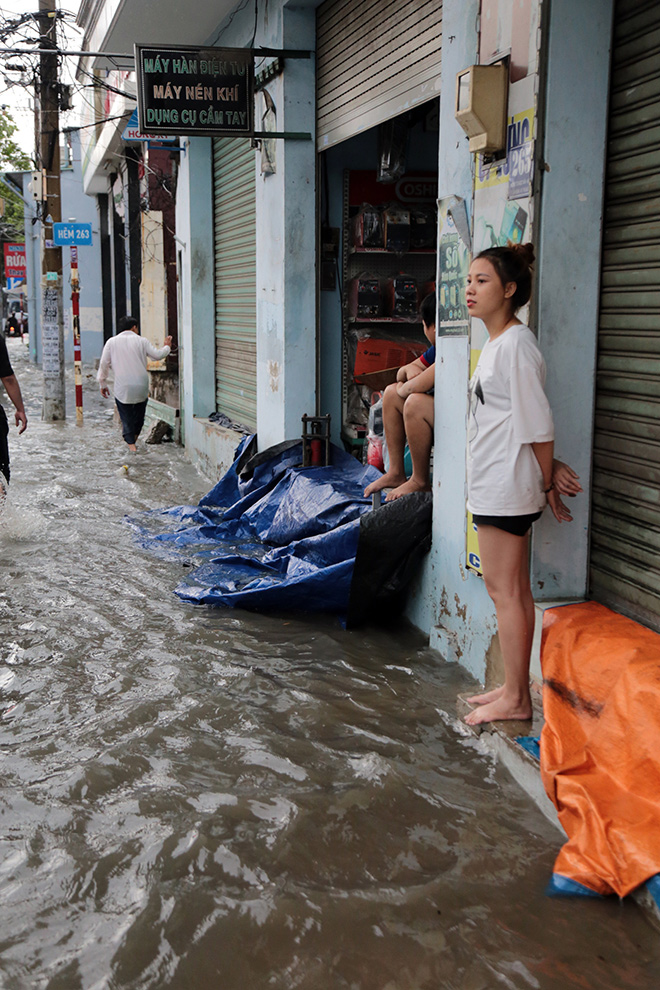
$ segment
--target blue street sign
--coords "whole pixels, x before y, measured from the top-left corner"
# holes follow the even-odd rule
[[[173,138],[166,135],[149,135],[141,133],[139,129],[138,114],[137,108],[135,108],[122,134],[122,140],[126,142],[151,142],[172,144],[178,142],[178,138]]]
[[[6,280],[6,286],[7,290],[11,290],[15,288],[26,280],[22,277],[8,277]]]
[[[62,223],[53,223],[53,241],[56,246],[74,245],[81,246],[92,246],[92,227],[91,223]]]

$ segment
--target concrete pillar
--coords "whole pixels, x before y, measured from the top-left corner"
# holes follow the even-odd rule
[[[193,416],[206,418],[215,410],[215,348],[213,218],[212,203],[212,139],[196,137],[183,143],[177,194],[177,257],[181,251],[187,260],[187,264],[179,266],[181,319],[179,341],[182,382],[181,390],[186,399],[183,409],[185,434],[189,436]]]
[[[547,390],[555,421],[557,455],[576,469],[586,494],[568,501],[575,521],[559,526],[547,511],[533,530],[532,579],[536,599],[584,597],[588,587],[590,490],[603,205],[612,13],[613,0],[552,0],[545,57],[547,68],[541,197],[540,223],[536,237],[538,278],[537,283],[539,341],[548,367]]]
[[[257,357],[258,433],[260,449],[300,435],[302,414],[315,414],[316,390],[316,314],[315,79],[315,61],[313,56],[308,59],[286,59],[284,73],[268,88],[275,102],[278,131],[310,132],[311,141],[277,140],[275,174],[262,175],[257,160]],[[315,13],[313,9],[291,9],[284,7],[267,45],[312,50],[315,45]]]
[[[433,545],[425,563],[424,573],[409,608],[410,619],[422,629],[430,629],[430,644],[448,660],[458,661],[478,677],[483,678],[486,656],[496,629],[493,609],[482,579],[466,570],[466,459],[469,367],[470,359],[469,339],[467,335],[437,336],[433,492]],[[456,73],[477,61],[477,39],[478,0],[445,0],[443,7],[443,40],[441,78],[438,178],[440,198],[451,196],[463,197],[471,214],[473,178],[473,157],[469,152],[467,138],[453,116]]]

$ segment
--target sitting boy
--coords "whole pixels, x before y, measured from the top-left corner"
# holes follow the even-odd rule
[[[396,382],[386,387],[383,397],[383,424],[389,460],[389,470],[380,478],[366,487],[364,495],[369,496],[376,491],[391,487],[385,501],[392,501],[411,492],[430,490],[430,454],[433,441],[434,408],[436,295],[431,292],[422,302],[420,310],[425,335],[431,345],[420,357],[398,370]],[[404,458],[406,437],[410,451],[412,462],[412,476],[407,480],[404,465]]]

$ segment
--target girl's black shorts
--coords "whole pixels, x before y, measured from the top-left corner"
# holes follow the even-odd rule
[[[537,512],[531,514],[512,516],[473,515],[473,520],[476,527],[490,525],[516,536],[525,536],[530,529],[533,523],[539,519],[543,512]]]

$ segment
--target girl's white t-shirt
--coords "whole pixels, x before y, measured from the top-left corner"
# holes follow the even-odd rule
[[[485,344],[469,386],[470,406],[468,437],[468,509],[474,514],[503,516],[531,514],[542,510],[546,504],[542,473],[530,444],[551,441],[555,438],[552,414],[544,390],[546,366],[534,334],[525,325],[514,325],[499,336]]]

